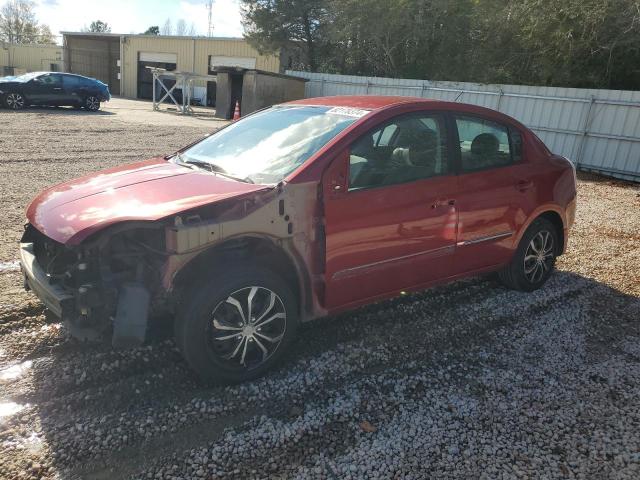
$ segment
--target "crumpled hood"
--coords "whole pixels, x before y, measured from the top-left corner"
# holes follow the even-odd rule
[[[49,188],[36,197],[27,209],[27,218],[30,223],[47,236],[61,243],[77,244],[98,230],[122,221],[153,221],[197,207],[269,188],[262,185],[247,184],[203,171],[193,170],[159,158],[102,171]]]

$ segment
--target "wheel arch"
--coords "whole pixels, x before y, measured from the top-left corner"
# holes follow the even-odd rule
[[[531,214],[518,233],[514,246],[517,247],[522,237],[531,224],[538,219],[543,218],[549,221],[554,225],[560,244],[558,251],[558,255],[562,255],[565,251],[567,238],[566,217],[563,210],[557,205],[550,204],[552,205],[544,205],[539,207]]]
[[[305,314],[311,307],[311,283],[309,274],[303,260],[287,245],[277,239],[260,235],[244,235],[230,238],[219,244],[208,248],[192,259],[174,275],[172,289],[180,299],[190,282],[209,276],[218,269],[233,267],[234,263],[248,264],[268,269],[280,276],[288,285],[298,300],[298,307],[301,320],[305,318]]]

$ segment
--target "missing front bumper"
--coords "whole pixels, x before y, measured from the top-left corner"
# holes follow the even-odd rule
[[[25,285],[25,289],[32,291],[55,316],[63,320],[70,320],[73,315],[75,304],[75,300],[72,294],[60,285],[52,284],[47,276],[38,263],[34,254],[33,243],[20,243],[20,266],[24,277]]]

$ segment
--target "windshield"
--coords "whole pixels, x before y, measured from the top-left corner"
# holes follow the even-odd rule
[[[42,72],[33,72],[24,74],[21,75],[13,78],[12,81],[21,82],[26,82],[40,75],[42,75]]]
[[[249,182],[266,184],[277,183],[302,164],[338,134],[368,111],[341,108],[300,106],[293,105],[272,107],[230,125],[180,154],[179,159],[184,162],[205,163],[209,165],[211,170],[220,172]]]

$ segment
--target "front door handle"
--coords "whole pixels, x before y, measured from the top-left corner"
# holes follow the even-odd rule
[[[63,89],[60,87],[54,87],[53,90],[56,91],[60,91]]]
[[[520,191],[520,192],[524,192],[528,190],[533,187],[533,181],[521,180],[516,185],[516,189]]]
[[[431,204],[431,208],[434,209],[439,207],[448,206],[454,206],[456,202],[455,199],[440,199]]]

